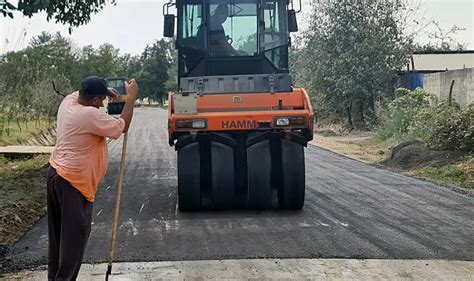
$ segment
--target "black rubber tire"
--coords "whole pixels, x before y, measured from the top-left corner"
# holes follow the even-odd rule
[[[269,139],[255,144],[247,148],[247,157],[248,179],[248,187],[249,209],[271,209],[271,163],[270,144]]]
[[[188,145],[178,150],[178,205],[180,211],[193,211],[201,209],[200,175],[200,156],[199,143],[196,142]]]
[[[303,209],[305,197],[305,170],[304,147],[298,143],[282,140],[282,156],[283,186],[282,190],[283,194],[280,194],[279,199],[280,208],[294,210],[298,210]]]
[[[234,156],[233,149],[226,145],[216,142],[211,142],[212,180],[212,208],[221,210],[233,208],[235,195],[234,186]]]

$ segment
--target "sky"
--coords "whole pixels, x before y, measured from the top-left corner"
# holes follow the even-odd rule
[[[0,53],[22,49],[28,45],[29,41],[43,31],[53,33],[60,32],[64,35],[70,36],[78,47],[89,45],[96,47],[104,43],[110,43],[120,49],[122,53],[129,53],[133,55],[140,54],[147,45],[162,37],[163,31],[163,23],[162,6],[166,0],[117,0],[117,6],[108,5],[100,12],[92,17],[91,21],[86,25],[74,29],[71,35],[68,35],[68,26],[54,23],[54,20],[47,22],[45,13],[39,13],[30,18],[25,17],[18,13],[14,14],[14,19],[0,17]],[[425,22],[436,20],[444,30],[448,30],[454,25],[467,29],[457,33],[456,40],[461,43],[468,44],[468,49],[474,50],[474,0],[410,0],[414,2],[422,2],[421,8],[417,12],[420,18],[424,18]],[[303,0],[303,11],[299,16],[300,26],[304,28],[310,16],[310,0]],[[416,38],[417,42],[424,43],[429,40],[427,35],[432,28],[422,31]]]

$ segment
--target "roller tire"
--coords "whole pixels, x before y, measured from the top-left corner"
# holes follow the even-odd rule
[[[179,210],[184,212],[189,211],[193,211],[201,209],[200,175],[200,158],[199,143],[192,143],[178,150],[178,200]]]
[[[212,142],[211,146],[212,176],[212,208],[221,210],[233,208],[234,204],[234,192],[234,154],[232,148],[223,144],[216,142]]]
[[[305,197],[305,168],[304,149],[302,145],[290,141],[282,140],[282,157],[283,185],[282,190],[283,194],[280,194],[279,199],[280,209],[298,210],[303,209]]]
[[[264,140],[247,148],[248,185],[249,209],[271,209],[271,165],[270,144],[268,140]]]

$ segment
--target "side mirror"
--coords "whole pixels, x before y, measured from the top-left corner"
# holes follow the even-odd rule
[[[289,32],[297,32],[298,30],[298,24],[297,22],[296,11],[292,9],[290,10],[288,10],[288,22]]]
[[[164,16],[164,37],[174,37],[175,21],[175,16],[171,14],[167,14],[165,15]]]

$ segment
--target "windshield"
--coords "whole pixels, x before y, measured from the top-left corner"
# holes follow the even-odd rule
[[[286,13],[285,1],[273,0],[266,0],[263,5],[264,21],[264,27],[262,45],[263,51],[274,49],[288,44],[288,27]]]
[[[257,5],[256,1],[242,1],[246,3],[233,4],[230,2],[236,2],[229,0],[215,0],[210,2],[209,35],[210,56],[253,56],[258,54],[257,33],[258,28]]]
[[[234,0],[209,0],[208,20],[204,22],[204,9],[201,1],[191,1],[183,6],[180,17],[181,21],[179,33],[178,44],[182,47],[191,50],[207,51],[209,55],[218,57],[227,56],[257,56],[260,52],[265,52],[288,44],[288,33],[285,1],[277,0],[265,0],[261,6],[260,15],[262,15],[262,24],[259,31],[259,12],[257,0],[245,0],[236,4]]]

